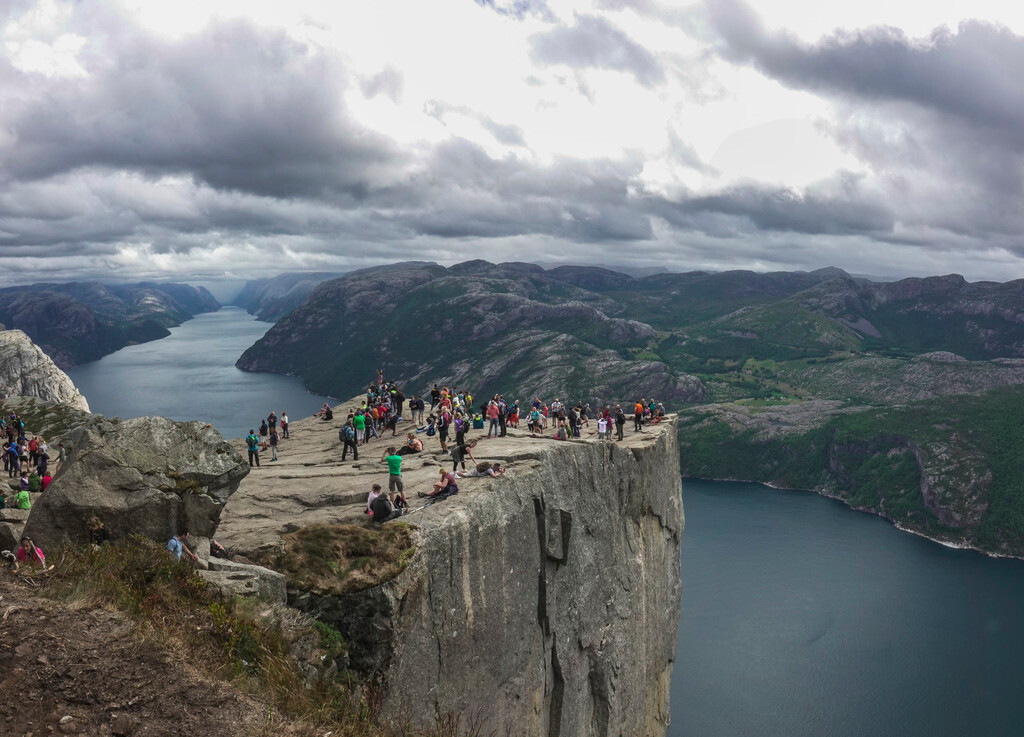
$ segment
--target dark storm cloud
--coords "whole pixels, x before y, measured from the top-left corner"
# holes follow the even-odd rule
[[[646,214],[638,210],[629,193],[629,180],[641,172],[642,162],[587,161],[563,159],[543,168],[516,158],[494,159],[477,146],[462,139],[439,146],[428,166],[433,182],[419,211],[403,215],[402,220],[417,233],[449,238],[474,237],[490,238],[529,234],[540,234],[580,241],[643,240],[652,237],[651,224]]]
[[[819,185],[800,192],[791,189],[765,186],[751,183],[727,188],[712,195],[688,197],[675,201],[665,198],[650,198],[649,205],[651,212],[682,229],[695,230],[722,237],[730,237],[755,230],[820,235],[884,234],[890,232],[894,225],[894,215],[883,204],[860,192],[856,178],[841,177],[827,186]]]
[[[749,5],[739,0],[711,0],[707,3],[708,17],[721,38],[721,53],[732,61],[748,64],[789,87],[810,91],[834,102],[837,118],[830,131],[839,144],[871,166],[901,222],[936,232],[985,240],[995,237],[1000,246],[1019,254],[1024,253],[1019,237],[1024,231],[1024,217],[1018,204],[1024,189],[1024,78],[1015,72],[1024,65],[1024,38],[1001,26],[975,21],[963,21],[955,31],[940,27],[924,39],[911,39],[898,29],[879,27],[833,34],[810,44],[784,32],[769,31]],[[1017,240],[1000,238],[1016,234]],[[934,247],[944,248],[940,238]]]
[[[19,142],[3,156],[4,177],[42,178],[85,167],[137,171],[152,175],[186,173],[217,188],[233,189],[281,197],[304,195],[359,200],[373,187],[371,169],[387,167],[397,154],[386,139],[356,127],[345,115],[342,95],[348,83],[345,72],[337,61],[291,41],[282,33],[256,29],[247,23],[217,23],[204,32],[175,43],[137,35],[112,54],[112,62],[87,79],[50,80],[48,93],[26,101],[8,100],[0,120]]]
[[[956,33],[944,28],[936,30],[928,39],[915,42],[898,29],[879,27],[856,32],[835,34],[815,44],[805,44],[785,33],[769,33],[750,7],[739,0],[713,0],[709,5],[712,20],[726,42],[726,53],[735,60],[750,62],[770,76],[790,85],[820,92],[847,95],[870,101],[908,102],[963,120],[1019,142],[1024,141],[1024,78],[1013,72],[1024,67],[1024,38],[1003,27],[975,21],[963,22]]]
[[[575,24],[570,27],[560,26],[548,31],[534,35],[531,40],[531,57],[538,62],[548,64],[564,64],[574,68],[592,68],[616,71],[632,74],[640,84],[646,87],[652,87],[665,81],[664,69],[656,57],[618,28],[603,18],[594,16],[577,16]]]

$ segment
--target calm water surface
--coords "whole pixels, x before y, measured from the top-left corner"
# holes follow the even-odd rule
[[[242,372],[233,366],[238,357],[272,326],[268,323],[257,321],[239,307],[223,307],[219,312],[203,314],[171,330],[171,335],[164,339],[122,349],[101,359],[67,372],[87,399],[92,411],[107,416],[131,417],[151,415],[165,416],[177,420],[201,420],[211,424],[227,437],[242,437],[273,410],[279,415],[285,409],[292,421],[314,414],[327,398],[304,391],[300,379],[278,375]]]
[[[810,493],[778,491],[754,484],[684,481],[686,529],[682,539],[683,594],[678,653],[672,685],[672,736],[685,737],[848,737],[1019,737],[1024,734],[1024,562],[988,558],[976,553],[949,549],[893,528],[887,522]]]
[[[809,493],[776,491],[754,484],[688,481],[683,485],[687,527],[682,539],[683,601],[677,661],[672,686],[672,737],[1024,737],[1024,563],[953,550],[896,530],[886,522]],[[126,417],[151,414],[210,422],[228,437],[240,437],[271,410],[287,410],[293,420],[313,413],[326,398],[306,393],[297,379],[235,370],[235,359],[269,328],[235,307],[193,318],[163,340],[124,349],[70,373],[96,413]]]

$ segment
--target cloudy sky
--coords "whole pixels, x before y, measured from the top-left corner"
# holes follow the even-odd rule
[[[0,5],[0,265],[8,282],[74,278],[242,278],[302,269],[341,270],[396,260],[532,260],[695,269],[811,269],[834,264],[856,273],[895,276],[960,273],[972,280],[1024,278],[1024,4],[1002,0],[864,0],[827,4],[817,0],[564,0],[376,0],[372,2],[213,0],[106,0],[99,2],[5,0]]]

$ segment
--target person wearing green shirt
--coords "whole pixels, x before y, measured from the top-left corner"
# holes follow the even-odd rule
[[[36,493],[40,491],[40,483],[41,479],[37,472],[34,469],[30,474],[28,478],[28,490],[31,492]]]
[[[15,496],[15,504],[16,508],[26,510],[31,508],[31,504],[28,490],[20,490]]]
[[[361,411],[360,412],[356,412],[353,418],[353,422],[356,432],[356,444],[362,442],[366,442],[365,432],[366,424],[365,418]]]
[[[404,505],[407,504],[404,492],[404,487],[401,475],[401,470],[402,456],[398,455],[394,446],[389,446],[382,456],[381,460],[387,462],[389,470],[389,491],[393,492],[397,491]]]

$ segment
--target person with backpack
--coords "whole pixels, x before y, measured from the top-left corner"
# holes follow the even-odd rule
[[[401,509],[395,507],[394,491],[387,496],[382,493],[377,495],[370,504],[370,509],[373,522],[379,524],[399,518],[405,512]]]
[[[339,430],[339,439],[343,445],[342,459],[343,463],[346,459],[348,451],[351,448],[353,455],[353,460],[358,462],[358,454],[356,438],[356,429],[352,420],[348,420]]]
[[[615,422],[617,433],[617,441],[620,441],[624,439],[623,433],[624,431],[624,426],[626,422],[626,417],[620,405],[616,405]]]
[[[498,420],[501,437],[505,437],[507,432],[507,419],[508,409],[506,404],[502,395],[499,395],[498,400]]]
[[[253,467],[254,461],[257,468],[260,466],[259,451],[259,436],[257,436],[254,429],[250,429],[250,432],[245,439],[248,452],[248,462],[250,467]]]

